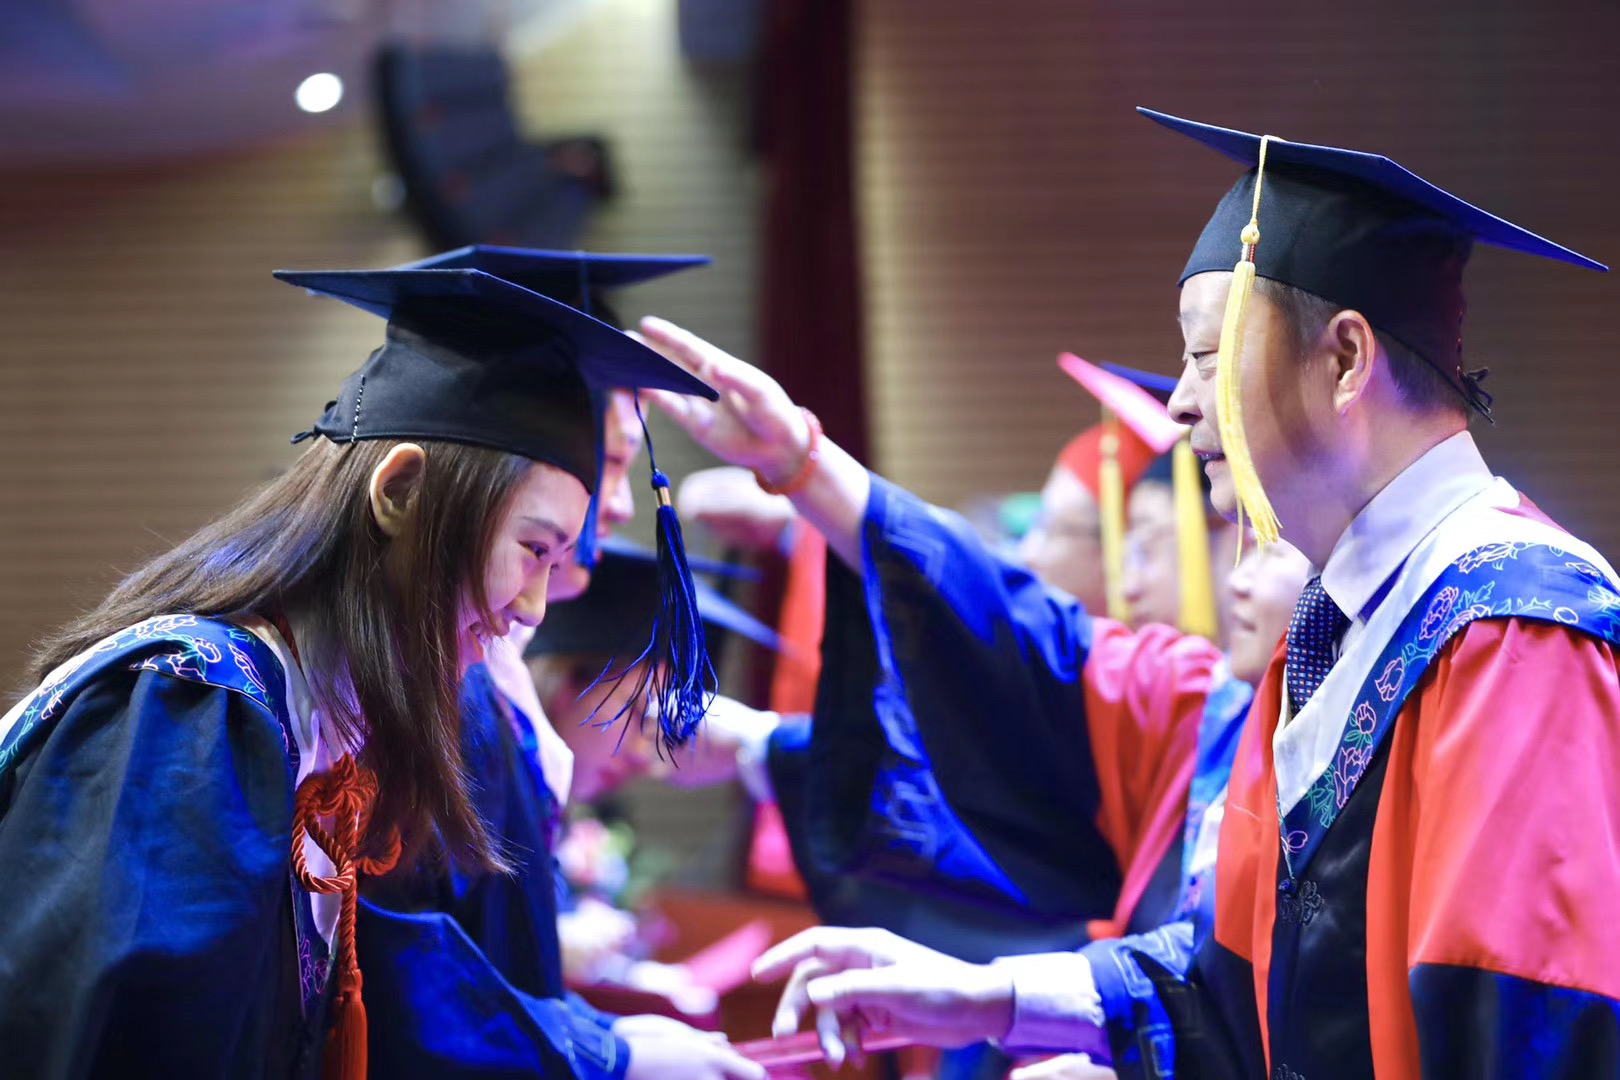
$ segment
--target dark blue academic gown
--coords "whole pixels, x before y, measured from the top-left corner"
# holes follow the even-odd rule
[[[463,753],[477,808],[513,868],[512,874],[464,874],[440,863],[369,886],[359,921],[358,939],[370,1021],[372,1071],[384,1076],[550,1076],[602,1080],[622,1078],[629,1059],[625,1043],[611,1034],[612,1018],[564,990],[557,928],[558,892],[552,841],[560,810],[540,771],[530,732],[517,730],[485,667],[470,669],[462,689]]]
[[[149,620],[101,644],[73,674],[34,693],[0,744],[0,999],[0,1077],[301,1077],[318,1075],[327,1019],[329,954],[313,923],[309,898],[290,875],[291,827],[298,754],[285,695],[285,675],[273,652],[250,633],[223,621],[181,615]],[[609,1019],[561,995],[554,911],[541,901],[552,882],[544,813],[528,817],[537,787],[526,787],[515,739],[499,740],[488,678],[469,682],[468,732],[504,764],[482,763],[484,809],[529,876],[472,883],[453,878],[444,895],[490,949],[487,955],[454,915],[429,903],[392,912],[363,903],[358,942],[369,1018],[371,1071],[375,1076],[620,1078],[629,1057],[607,1028]],[[422,874],[385,887],[407,893],[434,875]],[[493,778],[509,778],[502,817]]]
[[[991,554],[966,522],[875,477],[861,531],[864,571],[859,577],[829,562],[826,629],[814,724],[806,731],[785,729],[773,740],[769,763],[796,858],[821,917],[833,923],[878,925],[966,959],[1073,948],[1087,941],[1089,920],[1118,920],[1120,930],[1154,926],[1171,916],[1179,894],[1182,832],[1203,707],[1220,658],[1214,646],[1160,627],[1133,634]],[[1119,912],[1122,885],[1130,894]]]
[[[282,1077],[315,1075],[325,1026],[327,949],[313,928],[308,897],[292,883],[289,852],[298,751],[290,733],[282,670],[267,646],[242,629],[217,620],[170,616],[144,622],[107,641],[72,675],[35,693],[0,744],[0,1060],[0,1076],[36,1079],[88,1077]]]

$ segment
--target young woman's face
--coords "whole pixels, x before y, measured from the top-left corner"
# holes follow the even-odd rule
[[[605,537],[615,528],[634,520],[635,506],[630,471],[641,450],[643,439],[636,413],[634,397],[627,391],[613,391],[604,421],[604,452],[597,523],[599,537]],[[591,572],[572,559],[559,566],[552,579],[549,596],[550,601],[560,602],[578,598],[589,588]]]
[[[1256,545],[1251,534],[1246,543],[1244,559],[1231,573],[1228,584],[1232,602],[1229,659],[1232,673],[1241,680],[1257,685],[1269,665],[1278,645],[1288,628],[1297,601],[1311,569],[1307,558],[1288,543],[1281,542],[1261,548]]]
[[[547,587],[554,567],[571,561],[590,501],[583,484],[576,477],[548,464],[534,463],[512,497],[495,532],[484,574],[484,590],[491,621],[486,624],[469,596],[462,603],[460,630],[460,655],[462,671],[483,659],[483,641],[493,637],[505,637],[515,624],[538,626],[546,610]]]

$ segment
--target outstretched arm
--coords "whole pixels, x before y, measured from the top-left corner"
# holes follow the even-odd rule
[[[803,486],[791,495],[797,511],[826,538],[832,550],[852,569],[861,572],[859,529],[870,491],[870,478],[865,468],[828,438],[813,438],[808,419],[777,382],[767,374],[666,320],[648,317],[641,322],[641,338],[678,365],[705,380],[720,393],[715,403],[656,391],[645,392],[700,445],[728,463],[754,469],[775,487],[797,478],[805,468],[814,440],[817,457]]]

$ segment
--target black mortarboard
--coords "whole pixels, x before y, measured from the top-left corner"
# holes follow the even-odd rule
[[[586,592],[576,599],[551,605],[525,652],[525,656],[583,654],[612,658],[617,670],[636,663],[646,645],[659,605],[657,553],[612,536],[602,541],[601,556]],[[736,633],[768,648],[781,649],[778,634],[703,582],[695,582],[699,615],[710,628]],[[693,560],[693,571],[737,576],[732,565]]]
[[[1268,278],[1360,312],[1379,330],[1403,344],[1447,379],[1469,405],[1489,417],[1489,397],[1478,385],[1480,374],[1465,372],[1462,360],[1463,270],[1475,240],[1597,270],[1607,267],[1457,198],[1383,156],[1250,134],[1138,109],[1145,116],[1250,168],[1219,202],[1179,280],[1210,271],[1234,271],[1217,371],[1225,449],[1242,513],[1250,515],[1262,543],[1278,538],[1278,524],[1248,456],[1234,374],[1249,292],[1255,278]]]
[[[704,255],[623,254],[519,248],[491,245],[471,245],[404,265],[414,269],[477,269],[565,302],[589,292],[635,285],[690,268],[706,265],[712,260]]]
[[[582,538],[593,542],[602,448],[603,402],[609,389],[653,388],[717,398],[712,389],[637,340],[575,308],[480,269],[396,269],[372,271],[276,272],[278,279],[349,303],[387,319],[386,340],[346,382],[312,429],[294,439],[320,434],[340,444],[370,438],[424,438],[485,446],[556,466],[578,478],[593,497]],[[707,707],[707,685],[713,679],[674,513],[667,509],[667,480],[655,471],[655,486],[661,483],[660,531],[661,611],[649,650],[668,660],[668,669],[656,689],[667,742],[679,743],[692,733]]]
[[[387,319],[386,341],[344,385],[310,432],[340,443],[372,438],[427,438],[491,447],[557,466],[578,478],[592,494],[597,488],[597,445],[601,433],[590,395],[599,389],[652,387],[715,398],[712,389],[633,338],[569,306],[480,271],[395,269],[378,271],[276,272],[277,279],[349,303]]]
[[[1474,240],[1602,271],[1604,265],[1463,201],[1384,156],[1269,137],[1259,227],[1265,239],[1254,250],[1255,275],[1298,288],[1364,314],[1369,321],[1432,365],[1483,413],[1486,402],[1462,374],[1461,325],[1465,308],[1460,280]],[[1195,122],[1140,108],[1141,114],[1250,168],[1220,201],[1180,277],[1181,282],[1198,273],[1231,270],[1240,248],[1239,236],[1251,217],[1261,136]]]

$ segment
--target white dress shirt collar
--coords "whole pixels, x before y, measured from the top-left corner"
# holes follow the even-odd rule
[[[1340,536],[1321,572],[1322,587],[1354,625],[1364,625],[1382,591],[1422,540],[1464,503],[1490,486],[1493,477],[1469,433],[1465,430],[1434,446],[1375,495]]]

